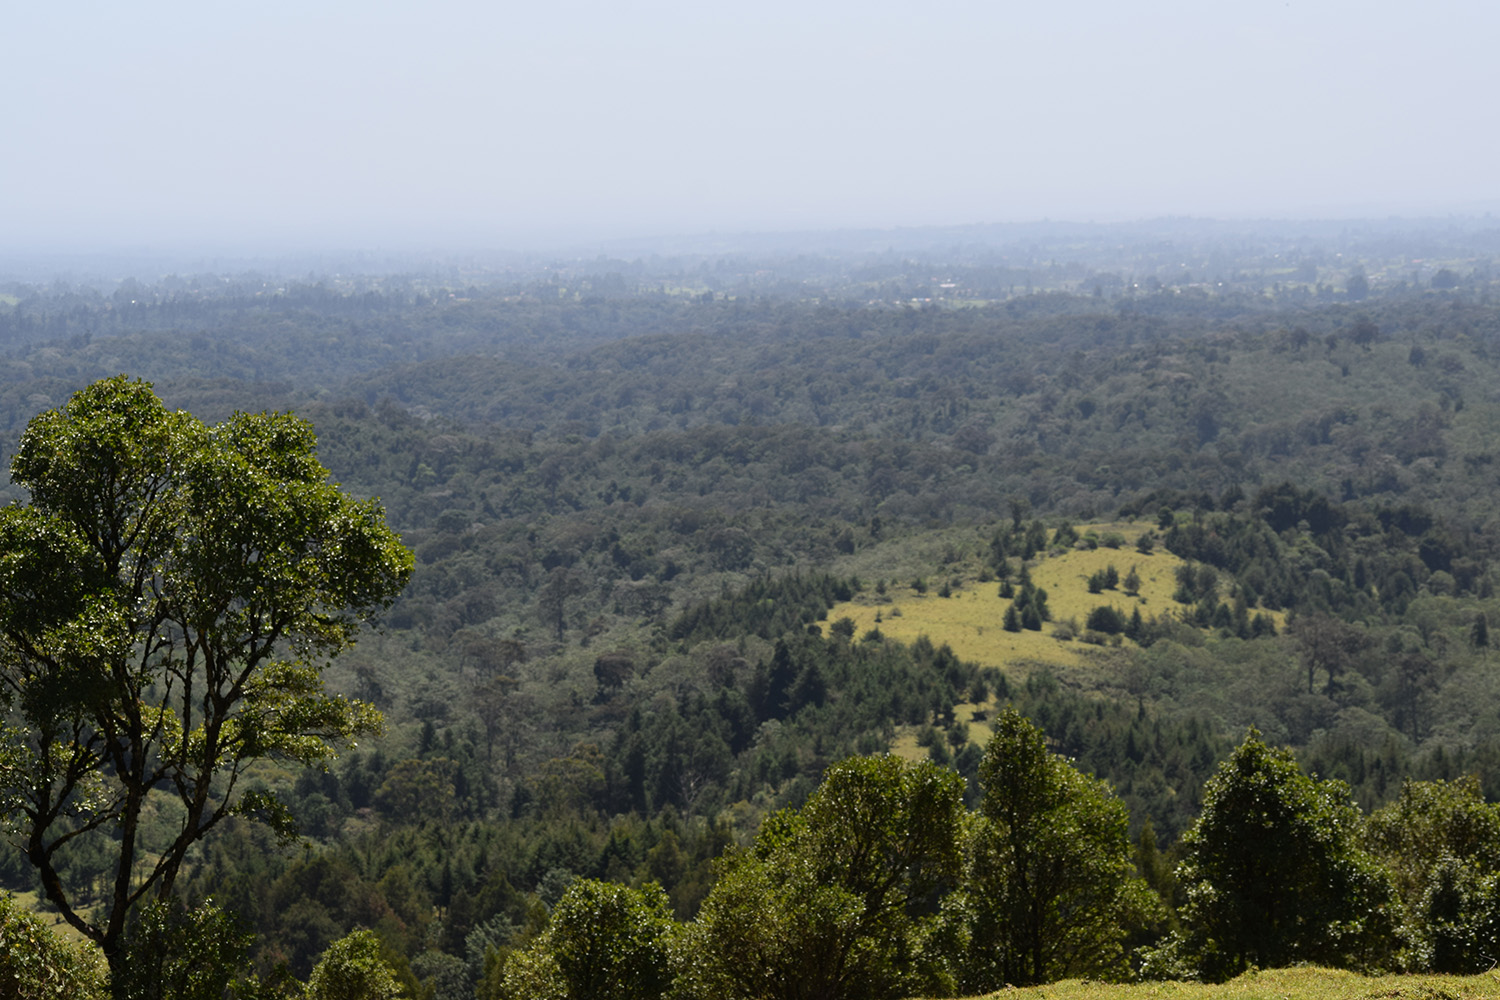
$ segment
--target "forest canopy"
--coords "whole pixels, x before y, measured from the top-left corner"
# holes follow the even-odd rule
[[[835,990],[952,992],[1062,976],[1227,975],[1248,966],[1307,960],[1359,969],[1479,969],[1495,914],[1493,803],[1500,795],[1500,696],[1490,662],[1497,539],[1495,427],[1500,328],[1488,235],[1462,230],[1405,237],[1374,227],[1281,234],[1258,228],[1214,245],[1188,227],[1127,245],[1105,233],[1017,246],[787,258],[739,256],[545,262],[509,270],[293,279],[266,273],[0,286],[0,439],[13,457],[1,527],[8,837],[0,883],[46,920],[67,922],[116,956],[183,934],[220,942],[221,992],[358,982],[375,991],[448,1000],[591,990],[601,974],[656,989],[737,991],[750,952],[785,982],[809,955],[846,957]],[[846,872],[829,846],[848,803],[887,816],[869,857],[905,861]],[[1286,883],[1228,889],[1235,860],[1274,842],[1307,861]],[[1282,825],[1247,833],[1245,785],[1274,790]],[[759,943],[734,938],[749,911],[770,913]],[[1232,898],[1292,914],[1265,922],[1229,905]],[[994,741],[1032,769],[1007,775]],[[1035,801],[1001,796],[1030,774]],[[1053,896],[1022,891],[1045,869]],[[80,953],[78,982],[99,980]],[[1342,885],[1336,901],[1303,889]]]

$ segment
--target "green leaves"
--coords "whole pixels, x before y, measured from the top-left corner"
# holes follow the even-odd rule
[[[59,997],[67,997],[71,1000],[102,1000],[106,995],[104,980],[96,958],[58,936],[37,917],[21,908],[11,896],[0,894],[0,993],[12,1000],[54,1000]]]
[[[639,889],[585,878],[572,883],[551,914],[549,926],[528,955],[507,971],[506,984],[512,996],[555,996],[564,1000],[656,1000],[672,983],[672,952],[678,932],[665,891],[652,882]]]
[[[745,998],[852,997],[873,998],[910,995],[942,984],[939,955],[921,946],[937,919],[925,901],[941,882],[957,873],[963,782],[957,775],[928,762],[912,763],[890,756],[852,758],[831,766],[823,783],[800,812],[785,811],[767,818],[754,847],[726,862],[692,933],[700,963],[687,972],[701,994]]]
[[[1083,974],[1116,977],[1125,974],[1122,941],[1131,930],[1149,922],[1161,908],[1131,863],[1127,809],[1105,783],[1080,773],[1066,760],[1047,750],[1041,731],[1011,708],[998,717],[979,772],[985,795],[969,834],[968,861],[961,890],[947,905],[966,947],[960,962],[960,981],[967,990],[992,990],[1008,983],[1031,984]]]
[[[167,893],[188,848],[237,807],[287,832],[291,820],[272,800],[254,795],[236,800],[243,769],[265,756],[311,765],[332,756],[340,742],[380,725],[373,707],[323,694],[320,661],[352,644],[362,620],[388,606],[411,573],[412,558],[374,504],[344,496],[315,457],[315,434],[306,422],[288,414],[238,414],[216,428],[166,409],[147,384],[120,377],[95,383],[31,422],[12,463],[13,479],[30,490],[31,501],[0,510],[0,688],[20,713],[26,738],[10,743],[4,773],[21,814],[29,856],[65,918],[100,944],[115,963],[126,910],[149,889]],[[58,873],[89,827],[111,821],[119,835],[112,845],[133,879],[118,879],[97,923],[74,909]],[[140,818],[163,795],[175,798],[174,829],[147,841]]]
[[[314,969],[306,990],[306,1000],[395,1000],[402,995],[394,973],[383,957],[379,939],[370,930],[356,930],[330,945]]]
[[[1478,972],[1490,967],[1500,921],[1500,806],[1484,802],[1478,779],[1472,776],[1457,781],[1405,782],[1398,798],[1367,818],[1363,843],[1382,860],[1390,874],[1400,905],[1400,932],[1406,947],[1397,960],[1404,967],[1445,972]]]
[[[1181,915],[1188,934],[1173,945],[1205,978],[1227,978],[1250,966],[1277,967],[1303,961],[1348,967],[1369,964],[1376,956],[1369,950],[1389,944],[1390,878],[1359,845],[1359,817],[1342,782],[1317,782],[1302,773],[1288,750],[1269,748],[1253,729],[1205,787],[1203,812],[1184,840],[1185,858],[1177,874],[1188,898]]]

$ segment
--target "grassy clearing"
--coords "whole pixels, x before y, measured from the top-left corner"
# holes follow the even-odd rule
[[[1047,591],[1052,620],[1039,631],[1006,632],[1002,624],[1010,599],[1000,598],[998,581],[980,583],[972,570],[958,580],[946,574],[929,578],[926,593],[918,593],[911,582],[887,584],[884,595],[868,590],[830,609],[828,621],[846,617],[854,621],[856,638],[875,628],[886,636],[908,644],[925,635],[935,644],[947,643],[961,659],[999,668],[1018,680],[1038,667],[1089,669],[1101,648],[1077,639],[1064,639],[1059,633],[1060,623],[1071,623],[1079,635],[1090,611],[1108,604],[1128,617],[1137,608],[1145,619],[1163,615],[1180,616],[1185,607],[1171,599],[1177,585],[1175,571],[1184,562],[1158,545],[1150,555],[1137,552],[1136,541],[1147,529],[1139,524],[1079,525],[1078,533],[1121,534],[1129,541],[1122,548],[1077,548],[1038,559],[1029,568],[1034,583]],[[1001,706],[993,698],[983,705],[955,705],[956,720],[970,726],[970,741],[983,745],[992,733],[988,721]],[[909,759],[923,759],[928,752],[917,744],[918,727],[900,726],[890,750]],[[1088,578],[1113,564],[1122,582],[1115,589],[1089,593]],[[1123,580],[1133,568],[1141,582],[1136,596],[1125,594]],[[1283,612],[1268,612],[1279,630],[1286,625]],[[863,575],[880,577],[880,567],[863,566]],[[950,597],[937,596],[944,580],[949,581]],[[1127,647],[1135,644],[1122,636],[1112,639]],[[987,717],[975,722],[976,711]]]
[[[873,628],[904,643],[925,635],[936,644],[947,643],[960,658],[1009,670],[1038,663],[1079,666],[1087,660],[1088,644],[1056,638],[1057,623],[1075,619],[1080,628],[1091,609],[1108,603],[1128,616],[1137,607],[1144,617],[1175,612],[1180,606],[1170,599],[1176,585],[1174,570],[1182,561],[1158,546],[1150,556],[1135,551],[1134,542],[1145,529],[1138,525],[1089,525],[1077,530],[1124,533],[1130,544],[1121,548],[1075,549],[1035,561],[1031,569],[1032,581],[1046,590],[1053,620],[1040,631],[1005,632],[1002,622],[1010,600],[999,597],[999,583],[965,580],[946,598],[937,596],[941,580],[930,580],[927,594],[920,594],[907,583],[888,586],[885,596],[866,591],[853,601],[837,605],[829,613],[829,621],[848,616],[855,622],[857,636]],[[1122,580],[1134,566],[1142,582],[1137,598],[1126,595],[1122,587],[1096,594],[1088,593],[1087,578],[1113,564]]]
[[[1012,1000],[1142,1000],[1169,996],[1181,1000],[1375,1000],[1380,997],[1395,1000],[1489,1000],[1500,997],[1500,976],[1493,972],[1477,976],[1388,976],[1366,977],[1343,971],[1317,968],[1297,968],[1248,973],[1224,984],[1211,985],[1171,982],[1156,982],[1124,986],[1078,981],[1066,981],[1041,987],[1022,989],[1010,988],[987,996]]]
[[[11,893],[18,905],[35,914],[58,935],[64,939],[76,944],[86,943],[87,939],[71,925],[66,922],[55,910],[46,909],[41,906],[40,894],[35,891]]]
[[[1081,631],[1090,610],[1108,604],[1128,617],[1137,608],[1144,618],[1181,614],[1184,607],[1171,599],[1176,588],[1175,569],[1184,562],[1159,546],[1149,555],[1136,551],[1135,542],[1146,529],[1139,525],[1100,524],[1079,526],[1077,531],[1124,534],[1129,543],[1121,548],[1074,549],[1041,558],[1030,566],[1033,582],[1047,591],[1052,620],[1039,631],[1006,632],[1001,624],[1010,601],[999,596],[999,583],[960,579],[947,598],[938,596],[943,578],[931,577],[925,595],[912,587],[911,582],[888,584],[885,595],[867,591],[829,610],[830,622],[846,616],[855,622],[857,637],[873,628],[890,637],[908,643],[925,634],[934,644],[947,643],[960,658],[1022,674],[1034,665],[1079,666],[1087,663],[1090,644],[1058,637],[1058,624],[1073,621]],[[1090,594],[1088,578],[1113,564],[1122,582],[1114,589]],[[1142,582],[1136,597],[1125,594],[1123,581],[1133,567]],[[1284,614],[1270,612],[1278,630],[1284,626]]]

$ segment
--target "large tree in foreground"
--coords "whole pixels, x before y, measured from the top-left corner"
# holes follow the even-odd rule
[[[1360,817],[1342,781],[1316,781],[1302,772],[1289,750],[1268,747],[1254,729],[1205,785],[1203,811],[1183,840],[1184,859],[1177,873],[1187,899],[1181,914],[1186,933],[1169,942],[1152,960],[1152,972],[1165,975],[1191,974],[1214,980],[1228,979],[1251,966],[1272,968],[1301,963],[1360,968],[1375,964],[1390,941],[1392,888],[1388,875],[1360,845]]]
[[[928,761],[909,763],[893,756],[854,757],[830,766],[823,783],[800,811],[783,810],[767,818],[753,846],[721,863],[719,877],[689,935],[693,956],[678,987],[682,995],[727,1000],[870,1000],[947,992],[949,984],[941,982],[940,957],[926,942],[936,927],[934,894],[958,875],[963,778]]]
[[[967,865],[960,891],[946,902],[951,921],[960,928],[959,982],[968,991],[990,991],[1012,984],[1029,985],[1083,975],[1117,978],[1127,974],[1123,943],[1128,934],[1158,918],[1161,904],[1135,870],[1129,838],[1127,809],[1104,781],[1079,773],[1068,760],[1048,750],[1040,729],[1009,707],[998,716],[978,774],[985,794],[969,832]]]
[[[244,788],[246,768],[268,758],[306,765],[329,759],[338,743],[379,724],[373,708],[324,693],[321,672],[326,660],[351,644],[361,621],[388,605],[408,578],[412,559],[375,504],[346,497],[316,458],[314,432],[306,422],[287,414],[238,414],[216,427],[165,407],[147,384],[119,377],[96,383],[29,423],[10,470],[31,500],[0,510],[0,680],[10,712],[0,756],[0,803],[14,841],[37,871],[47,899],[119,969],[127,914],[144,896],[166,897],[190,847],[233,812],[257,815],[285,828],[288,819],[272,796]]]

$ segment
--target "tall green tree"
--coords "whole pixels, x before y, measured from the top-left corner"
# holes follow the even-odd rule
[[[963,782],[959,776],[927,761],[911,763],[892,756],[852,758],[835,765],[801,811],[784,811],[768,818],[755,844],[726,863],[693,928],[685,986],[695,995],[756,1000],[829,1000],[899,997],[943,988],[940,957],[926,945],[937,924],[933,895],[958,874]]]
[[[1500,806],[1484,802],[1478,779],[1471,776],[1454,781],[1406,782],[1398,798],[1371,815],[1364,826],[1365,843],[1391,873],[1400,905],[1400,931],[1406,948],[1399,961],[1408,968],[1449,973],[1474,973],[1491,967],[1495,960],[1495,944],[1500,926]]]
[[[1390,903],[1393,891],[1387,873],[1360,844],[1360,817],[1343,782],[1314,780],[1303,773],[1288,750],[1270,748],[1254,729],[1205,785],[1203,811],[1183,840],[1185,855],[1177,874],[1187,902],[1180,913],[1185,932],[1158,955],[1157,970],[1166,973],[1188,971],[1215,981],[1228,978],[1253,965],[1268,968],[1311,962],[1341,967],[1363,967],[1379,959],[1391,940]]]
[[[318,461],[311,425],[289,414],[238,414],[215,427],[166,408],[148,384],[118,377],[98,382],[30,421],[11,466],[12,480],[29,491],[29,500],[0,510],[0,681],[10,712],[3,784],[10,800],[14,841],[37,872],[46,896],[69,924],[100,946],[113,971],[119,971],[128,913],[145,897],[168,898],[189,849],[232,813],[256,815],[289,833],[291,818],[272,795],[243,788],[247,767],[269,758],[300,765],[321,764],[345,740],[378,726],[374,708],[325,693],[321,673],[327,660],[352,644],[362,621],[387,606],[410,575],[412,556],[386,524],[379,505],[345,496]],[[71,855],[105,850],[111,859],[101,894],[65,879]]]
[[[1008,984],[1029,985],[1078,975],[1121,976],[1126,973],[1123,941],[1130,931],[1155,917],[1161,905],[1133,866],[1126,807],[1105,783],[1078,772],[1067,760],[1047,750],[1041,731],[1011,708],[999,715],[979,771],[984,795],[970,831],[968,857],[962,888],[948,903],[950,919],[961,928],[960,985],[967,991],[993,990]]]
[[[509,959],[501,988],[504,995],[521,1000],[656,1000],[671,986],[673,946],[681,930],[673,918],[667,894],[653,882],[640,889],[585,878],[572,883],[552,913],[546,930],[531,947]]]
[[[393,970],[382,955],[382,946],[378,937],[369,930],[361,929],[352,932],[330,945],[312,972],[305,991],[305,1000],[402,1000],[404,994]]]

